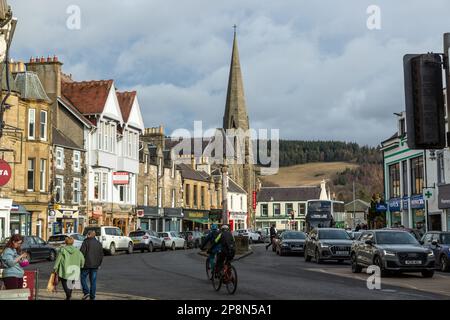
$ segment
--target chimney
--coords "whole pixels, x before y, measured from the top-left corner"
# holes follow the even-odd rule
[[[41,58],[30,58],[30,61],[26,65],[27,70],[30,71],[35,72],[38,76],[47,94],[52,101],[56,101],[56,98],[61,96],[61,75],[62,63],[58,59],[56,55],[52,57],[50,55],[45,59],[43,55]]]

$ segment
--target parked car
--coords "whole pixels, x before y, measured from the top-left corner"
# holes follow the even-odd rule
[[[313,229],[308,236],[305,242],[305,254],[304,252],[305,261],[309,262],[313,256],[317,264],[325,260],[337,260],[339,263],[350,259],[350,252],[352,241],[348,233],[344,229],[332,228],[320,228],[318,229]]]
[[[299,231],[284,231],[280,236],[279,240],[276,245],[276,253],[281,256],[291,253],[302,254],[304,253],[304,245],[306,237],[306,233]]]
[[[277,230],[277,232],[275,238],[273,238],[272,243],[272,251],[275,252],[276,252],[277,243],[280,241],[280,237],[283,232],[287,230]],[[269,233],[269,239],[270,237],[270,231]]]
[[[352,240],[358,240],[362,233],[363,232],[357,231],[347,231],[347,232]]]
[[[202,242],[203,233],[202,233],[198,231],[185,231],[179,233],[181,237],[185,239],[187,242],[188,248],[199,248]]]
[[[163,240],[159,236],[157,232],[149,230],[140,230],[136,231],[130,232],[129,236],[133,242],[133,250],[141,250],[142,254],[146,249],[148,252],[152,252],[156,249],[163,251],[165,250],[165,244]]]
[[[435,265],[435,257],[433,251],[430,249],[422,247],[420,243],[409,232],[400,230],[388,230],[383,229],[379,230],[364,231],[359,241],[355,241],[352,246],[351,257],[352,272],[357,273],[361,272],[363,268],[371,265],[375,265],[379,267],[381,271],[381,275],[385,275],[388,271],[403,272],[421,272],[423,277],[433,277]]]
[[[97,239],[100,241],[105,252],[110,255],[115,255],[119,251],[125,251],[129,254],[133,253],[133,241],[131,238],[124,235],[121,229],[111,226],[102,226],[100,227],[86,227],[83,232],[83,236],[86,236],[90,230],[95,230]]]
[[[233,233],[236,236],[246,236],[249,238],[249,242],[250,244],[254,242],[260,242],[261,240],[261,235],[257,233],[250,229],[240,229],[233,231]]]
[[[394,227],[390,228],[385,228],[382,230],[398,230],[405,231],[409,233],[414,236],[414,237],[417,241],[421,241],[421,240],[423,236],[423,232],[417,229],[407,228],[403,227],[399,227],[397,228]]]
[[[450,271],[450,232],[431,231],[426,233],[421,240],[421,244],[425,247],[429,249],[433,250],[435,257],[435,262],[437,268],[444,272]]]
[[[23,236],[23,243],[21,249],[29,254],[29,262],[35,262],[41,260],[45,260],[54,261],[56,257],[57,253],[57,248],[49,244],[39,237],[33,236]],[[0,245],[2,253],[9,239],[7,237]]]
[[[79,249],[80,249],[83,242],[85,238],[86,237],[82,235],[77,233],[73,233],[71,234],[65,234],[53,235],[49,237],[48,242],[48,243],[54,247],[59,251],[59,249],[63,246],[65,246],[65,240],[67,237],[71,237],[75,240],[73,246]]]
[[[187,247],[187,241],[179,235],[179,233],[174,231],[170,231],[168,232],[159,232],[158,234],[160,238],[162,238],[166,248],[171,248],[172,250],[176,250],[176,248],[182,248],[186,249]]]

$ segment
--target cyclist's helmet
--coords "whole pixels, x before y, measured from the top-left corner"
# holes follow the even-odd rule
[[[212,224],[211,226],[211,230],[218,230],[218,225],[216,224]]]
[[[229,225],[225,224],[224,223],[221,227],[222,230],[229,230]]]

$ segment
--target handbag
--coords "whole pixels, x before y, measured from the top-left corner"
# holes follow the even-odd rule
[[[56,290],[58,283],[58,276],[56,272],[52,272],[49,279],[47,286],[47,290],[50,292],[56,292]]]

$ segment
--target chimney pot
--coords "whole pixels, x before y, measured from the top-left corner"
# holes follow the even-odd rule
[[[53,61],[54,62],[58,62],[58,57],[55,55],[54,54]]]
[[[42,63],[46,62],[45,61],[45,60],[44,56],[41,56],[40,61]]]
[[[35,62],[35,58],[34,57],[30,57],[30,61],[28,62],[33,63]]]
[[[47,58],[47,62],[51,62],[52,61],[52,57],[51,59],[50,54]]]

